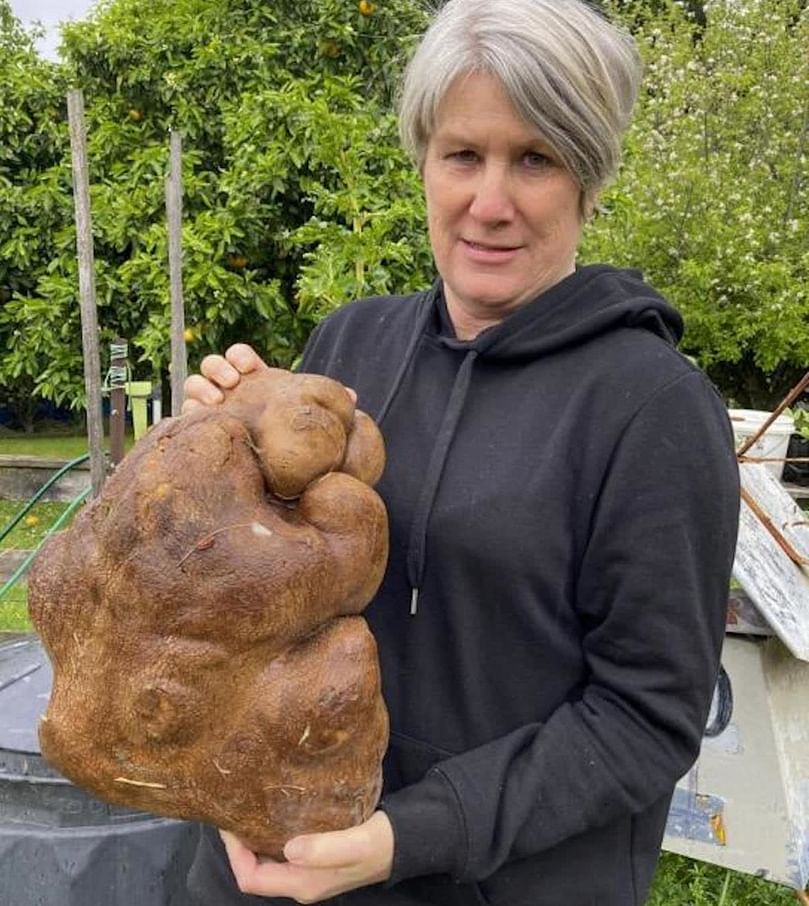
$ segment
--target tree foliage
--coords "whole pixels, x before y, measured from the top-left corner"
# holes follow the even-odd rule
[[[81,86],[85,94],[99,319],[105,341],[118,333],[127,338],[145,376],[167,367],[169,304],[164,196],[169,129],[179,129],[184,135],[184,289],[192,368],[203,354],[241,338],[253,342],[280,366],[292,364],[313,324],[329,305],[353,296],[422,283],[430,270],[417,177],[398,144],[392,108],[393,93],[408,47],[424,27],[425,13],[417,0],[401,0],[376,7],[333,0],[230,0],[216,4],[208,0],[118,0],[99,6],[88,21],[65,27],[62,67],[28,61],[5,107],[16,107],[29,72],[39,65],[53,82],[55,94],[37,101],[54,123],[29,122],[11,138],[11,147],[29,162],[12,177],[12,191],[26,199],[31,221],[8,224],[8,240],[0,250],[0,283],[7,287],[2,312],[4,352],[0,380],[30,377],[39,395],[80,405],[83,401],[78,286],[64,95],[68,84]],[[12,21],[7,32],[25,55],[32,54],[27,38]],[[46,146],[51,158],[28,160],[25,143]]]
[[[626,144],[625,162],[619,181],[603,199],[605,215],[588,236],[587,255],[642,268],[683,313],[687,327],[685,351],[695,355],[727,392],[741,401],[766,406],[781,395],[809,363],[809,28],[809,8],[799,0],[712,0],[704,3],[704,26],[680,4],[667,2],[656,16],[637,19],[637,3],[622,3],[621,15],[635,17],[636,36],[645,61],[645,79],[637,113]]]
[[[11,13],[7,0],[0,0],[0,83],[3,87],[0,109],[0,351],[0,393],[3,399],[30,415],[28,403],[32,395],[39,370],[35,348],[42,331],[53,329],[48,318],[36,324],[36,305],[22,316],[16,302],[35,295],[39,276],[45,274],[49,263],[58,256],[57,238],[69,222],[70,206],[63,203],[66,186],[59,181],[59,166],[64,157],[67,134],[60,109],[64,103],[65,82],[59,68],[40,59],[35,52],[32,34],[26,33]],[[60,354],[57,367],[82,366],[69,342]],[[40,310],[48,304],[39,298]]]
[[[192,369],[203,354],[241,338],[252,342],[280,366],[292,364],[314,322],[333,307],[359,295],[425,286],[432,274],[419,179],[397,142],[392,103],[405,57],[427,22],[423,0],[273,0],[104,0],[89,19],[63,30],[63,65],[42,62],[7,6],[0,0],[0,68],[4,93],[0,119],[0,385],[79,406],[83,401],[77,270],[65,98],[68,87],[82,87],[87,107],[99,316],[104,341],[117,333],[128,338],[137,370],[144,378],[167,367],[169,310],[164,190],[170,128],[184,133],[184,284]],[[685,313],[688,349],[741,404],[766,404],[809,359],[807,122],[809,118],[809,14],[802,0],[602,0],[636,34],[646,63],[646,79],[621,176],[602,198],[602,214],[587,232],[582,258],[638,267]]]

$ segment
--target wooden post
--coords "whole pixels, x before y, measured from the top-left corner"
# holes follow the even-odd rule
[[[72,90],[67,95],[68,115],[69,119],[78,264],[84,371],[86,394],[87,427],[90,457],[92,497],[97,497],[103,487],[105,468],[104,461],[100,363],[94,277],[94,262],[84,115],[83,93],[79,90]]]
[[[182,138],[179,132],[172,130],[170,134],[170,164],[169,173],[166,183],[166,204],[168,228],[168,243],[171,307],[171,412],[173,416],[179,416],[183,400],[184,386],[187,372],[182,274]]]
[[[119,464],[124,457],[126,406],[127,361],[127,341],[117,336],[111,345],[109,378],[110,398],[110,457],[113,468]]]

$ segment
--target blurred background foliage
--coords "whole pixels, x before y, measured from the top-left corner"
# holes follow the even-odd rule
[[[138,378],[167,374],[169,303],[164,197],[170,127],[184,133],[184,276],[189,365],[238,339],[252,343],[278,366],[292,365],[315,322],[331,309],[359,295],[406,291],[427,285],[433,277],[419,179],[398,144],[393,109],[400,72],[427,19],[424,0],[170,0],[104,0],[87,20],[64,27],[61,65],[39,59],[27,34],[0,0],[0,338],[0,396],[26,407],[35,396],[80,408],[84,403],[66,94],[70,86],[83,88],[87,112],[99,318],[105,343],[116,334],[127,337]],[[735,404],[765,407],[781,396],[809,360],[809,175],[809,13],[805,0],[603,0],[602,5],[634,31],[646,62],[646,79],[619,180],[603,194],[600,214],[586,232],[581,259],[637,267],[682,310],[688,326],[684,350],[697,358]]]

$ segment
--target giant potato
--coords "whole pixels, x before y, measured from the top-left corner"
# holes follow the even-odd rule
[[[360,613],[375,593],[386,567],[388,537],[385,507],[372,488],[385,465],[382,439],[371,418],[357,411],[342,385],[325,378],[270,369],[244,377],[222,404],[162,422],[140,441],[69,530],[50,540],[37,559],[29,583],[29,610],[54,667],[54,686],[39,732],[44,756],[67,777],[106,800],[169,816],[200,820],[233,831],[258,851],[279,857],[284,843],[298,833],[333,830],[359,823],[371,814],[378,798],[388,729],[374,641]]]

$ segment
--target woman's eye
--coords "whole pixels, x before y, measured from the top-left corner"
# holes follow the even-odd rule
[[[524,156],[523,160],[528,167],[536,169],[547,167],[551,162],[547,156],[539,152],[527,152]]]
[[[463,149],[458,151],[452,152],[449,156],[450,158],[463,163],[469,163],[477,161],[477,154],[470,149]]]

